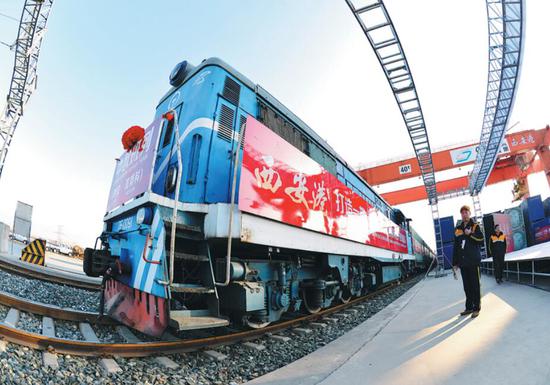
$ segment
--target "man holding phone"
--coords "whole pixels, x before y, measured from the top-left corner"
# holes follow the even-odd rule
[[[453,268],[455,271],[460,269],[466,298],[465,310],[459,314],[464,315],[469,315],[473,318],[478,317],[480,310],[480,301],[481,297],[480,288],[480,274],[479,267],[481,259],[481,255],[480,248],[484,241],[483,234],[481,230],[480,225],[471,218],[471,212],[469,206],[461,206],[460,212],[462,221],[455,227],[454,247],[453,254]]]

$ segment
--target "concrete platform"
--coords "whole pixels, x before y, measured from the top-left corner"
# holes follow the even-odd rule
[[[417,385],[442,384],[548,384],[550,377],[550,334],[548,330],[550,323],[550,292],[508,282],[498,286],[491,277],[482,276],[482,311],[479,318],[461,317],[457,314],[464,309],[464,296],[461,281],[448,276],[443,278],[429,278],[418,284],[388,307],[340,338],[311,354],[285,367],[251,381],[247,384],[279,385],[294,384],[350,385],[381,384]]]

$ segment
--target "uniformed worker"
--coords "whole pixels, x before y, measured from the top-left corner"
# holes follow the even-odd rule
[[[502,277],[504,262],[504,257],[506,252],[507,244],[506,237],[504,233],[500,230],[500,226],[496,224],[492,233],[490,237],[488,249],[489,249],[489,255],[492,256],[493,261],[494,273],[495,279],[498,284],[502,283]]]
[[[470,314],[472,318],[477,317],[481,309],[480,304],[481,297],[480,288],[480,274],[479,267],[481,259],[481,255],[480,248],[484,241],[482,232],[479,224],[470,217],[471,213],[469,206],[461,206],[460,212],[462,221],[455,227],[453,262],[453,269],[460,269],[466,298],[465,310],[460,314],[464,316]]]

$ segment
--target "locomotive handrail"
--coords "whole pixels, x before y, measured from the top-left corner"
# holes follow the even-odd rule
[[[180,146],[179,131],[178,116],[176,111],[172,109],[163,115],[163,119],[169,119],[169,113],[173,114],[171,119],[174,119],[174,124],[175,128],[174,133],[177,149],[178,169],[176,186],[174,198],[174,204],[172,216],[171,232],[170,247],[170,255],[169,253],[170,260],[169,285],[172,286],[174,276],[175,242],[176,235],[177,209],[179,198],[180,184],[181,186],[182,165],[181,150]]]
[[[239,138],[235,156],[235,160],[234,164],[232,185],[230,207],[229,217],[228,232],[228,237],[227,250],[225,262],[225,278],[224,282],[215,282],[215,286],[226,286],[230,283],[231,259],[232,233],[233,214],[234,210],[236,189],[237,176],[237,172],[239,161],[241,149],[246,127],[246,123],[241,126],[239,134]]]
[[[142,254],[142,258],[146,263],[157,264],[155,265],[159,265],[162,263],[159,261],[155,261],[152,259],[147,259],[146,254],[147,254],[146,251],[148,247],[149,243],[152,239],[150,232],[148,235],[147,233],[145,244],[144,243],[144,248]]]

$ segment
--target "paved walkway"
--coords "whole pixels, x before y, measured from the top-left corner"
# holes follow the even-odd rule
[[[510,283],[497,285],[491,277],[482,276],[482,311],[479,318],[461,317],[457,314],[465,308],[461,281],[448,276],[444,278],[429,278],[418,284],[391,305],[345,335],[313,353],[283,368],[249,382],[249,384],[289,385],[308,384],[336,385],[341,384],[351,385],[390,384],[403,385],[458,384],[516,384],[545,385],[550,383],[550,293],[526,286]]]

